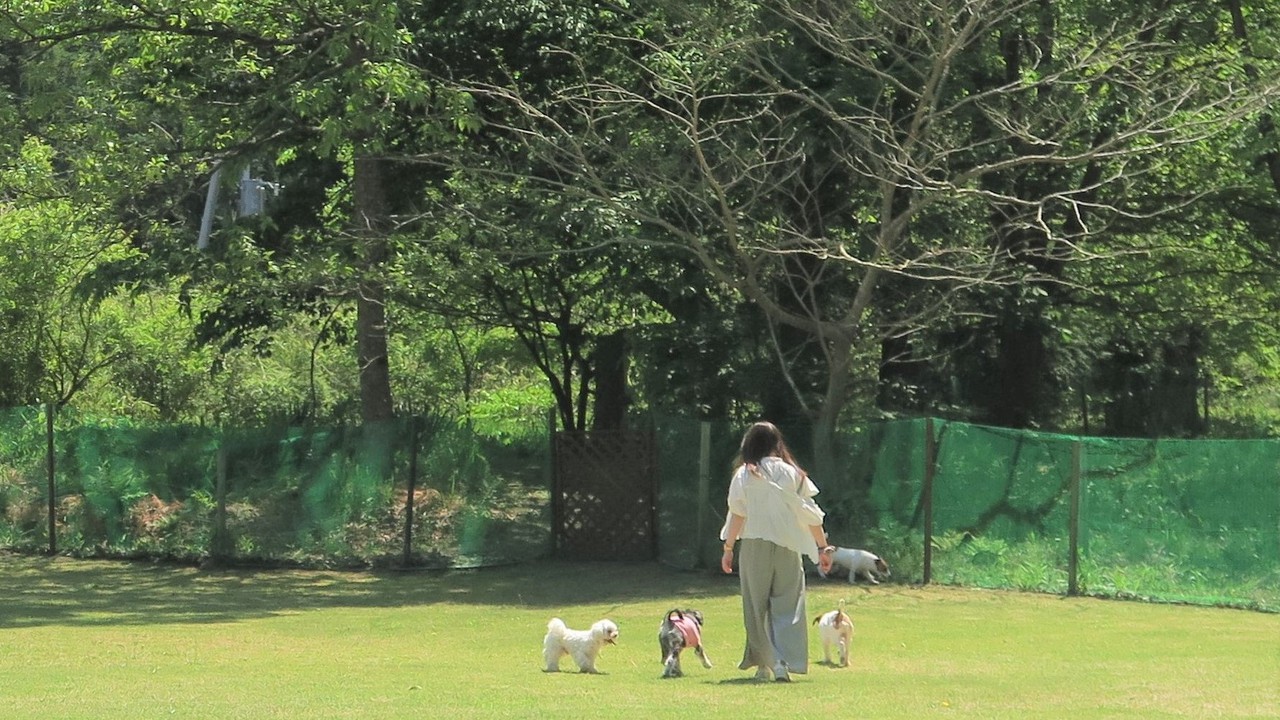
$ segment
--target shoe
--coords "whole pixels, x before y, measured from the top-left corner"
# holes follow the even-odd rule
[[[778,663],[773,670],[774,679],[778,682],[790,682],[791,680],[786,663]]]

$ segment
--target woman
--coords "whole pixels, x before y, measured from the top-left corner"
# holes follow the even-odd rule
[[[824,513],[812,499],[819,491],[790,453],[778,428],[769,422],[757,422],[744,433],[740,450],[740,463],[731,480],[728,497],[728,516],[720,537],[725,542],[721,565],[723,572],[732,573],[734,544],[741,538],[739,571],[747,645],[739,669],[757,668],[756,679],[789,682],[791,673],[807,673],[808,651],[803,555],[807,555],[825,572],[830,571],[833,547],[828,545],[823,525]]]

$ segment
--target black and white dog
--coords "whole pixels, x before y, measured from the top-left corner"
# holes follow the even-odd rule
[[[832,564],[832,569],[841,568],[848,570],[848,581],[853,584],[860,576],[872,584],[878,584],[877,576],[886,577],[891,574],[887,563],[879,556],[866,550],[838,547],[831,556]],[[830,572],[823,572],[819,567],[819,574],[825,579]]]
[[[659,628],[658,636],[664,668],[662,678],[679,677],[683,675],[680,663],[680,654],[683,649],[691,647],[699,657],[704,668],[711,668],[712,666],[701,640],[701,631],[703,623],[702,612],[690,609],[673,609],[667,613]]]

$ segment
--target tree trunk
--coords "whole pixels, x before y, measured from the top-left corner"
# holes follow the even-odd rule
[[[394,411],[389,374],[386,309],[386,288],[380,277],[380,269],[385,263],[388,254],[386,234],[388,226],[388,215],[383,173],[383,160],[365,156],[356,159],[354,177],[355,233],[361,240],[365,263],[357,291],[357,341],[362,420],[367,424],[393,420]]]
[[[816,413],[812,434],[813,460],[813,474],[816,479],[834,484],[839,483],[842,472],[837,454],[836,432],[839,426],[839,418],[845,406],[850,383],[852,355],[852,342],[843,336],[828,340],[829,371],[826,394]]]
[[[1031,324],[1002,322],[997,334],[998,354],[995,367],[996,376],[990,386],[995,394],[987,408],[991,422],[1001,427],[1030,428],[1049,405],[1048,390],[1050,363],[1044,332],[1038,318]]]
[[[1198,406],[1200,383],[1199,359],[1203,349],[1202,334],[1198,329],[1190,329],[1181,338],[1171,339],[1163,345],[1162,361],[1158,379],[1155,385],[1152,407],[1156,413],[1153,423],[1157,436],[1170,437],[1193,437],[1203,434],[1204,424]]]
[[[618,331],[597,339],[594,357],[594,374],[595,380],[592,430],[625,430],[627,408],[629,404],[627,389],[627,374],[629,362],[627,337],[625,331]]]
[[[1105,390],[1107,398],[1104,410],[1103,433],[1109,436],[1146,437],[1149,433],[1148,422],[1150,415],[1149,399],[1151,394],[1145,369],[1150,361],[1143,350],[1116,345],[1108,352],[1108,358],[1099,365],[1099,384]]]

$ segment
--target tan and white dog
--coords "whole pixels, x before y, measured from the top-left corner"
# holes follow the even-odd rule
[[[560,618],[553,618],[549,623],[544,639],[543,658],[546,672],[558,672],[560,659],[566,655],[572,657],[582,673],[598,673],[595,662],[605,644],[616,644],[619,633],[617,625],[609,619],[602,619],[593,624],[589,630],[570,630]]]
[[[832,563],[831,570],[839,568],[848,570],[848,580],[852,585],[860,576],[873,584],[878,584],[877,576],[886,577],[891,574],[887,563],[879,556],[866,550],[838,547],[831,556]],[[826,578],[831,571],[824,572],[819,568],[820,577]]]
[[[841,608],[827,612],[815,618],[813,623],[817,625],[824,652],[825,663],[832,664],[831,653],[832,646],[837,647],[838,667],[848,667],[854,626],[850,616],[844,612],[842,603]]]

